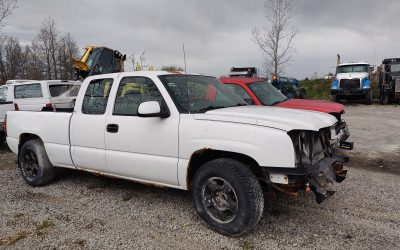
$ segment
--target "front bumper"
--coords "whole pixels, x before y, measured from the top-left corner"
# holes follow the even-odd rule
[[[265,168],[266,173],[268,174],[267,179],[267,184],[269,184],[269,190],[275,190],[291,194],[297,194],[298,190],[312,191],[315,195],[317,203],[321,203],[335,192],[328,189],[334,182],[341,183],[346,177],[348,171],[343,169],[343,164],[348,162],[349,158],[335,155],[327,157],[316,163],[309,166],[303,165],[299,165],[295,168]]]
[[[331,90],[331,95],[337,96],[357,96],[366,95],[367,93],[370,89],[364,89],[366,90],[361,89],[353,90],[345,90],[341,89],[339,90]]]

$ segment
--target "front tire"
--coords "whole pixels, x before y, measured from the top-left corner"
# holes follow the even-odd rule
[[[372,103],[373,96],[372,95],[372,90],[370,90],[366,93],[365,102],[367,105],[371,105]]]
[[[247,165],[232,159],[222,158],[213,160],[204,164],[195,174],[192,184],[192,194],[195,208],[200,217],[214,230],[222,234],[230,236],[237,236],[245,233],[252,229],[259,221],[262,215],[264,207],[264,199],[262,190],[256,178]]]
[[[389,103],[389,95],[386,93],[382,93],[382,97],[381,104],[386,105]]]
[[[49,160],[42,141],[35,139],[25,142],[21,148],[18,158],[18,165],[22,176],[26,183],[32,186],[41,186],[45,185],[49,183],[53,180],[55,175],[55,171]]]

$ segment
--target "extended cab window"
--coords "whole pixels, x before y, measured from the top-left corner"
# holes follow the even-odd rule
[[[112,87],[113,79],[97,79],[91,81],[87,87],[83,101],[82,109],[82,113],[87,114],[104,114],[107,106],[107,103],[111,88]]]
[[[31,98],[36,98],[43,97],[41,85],[40,83],[35,83],[37,84],[30,84],[20,85],[16,85],[14,88],[15,97],[16,99]]]
[[[157,87],[153,81],[147,78],[143,77],[126,77],[122,79],[118,89],[114,109],[113,115],[137,116],[138,107],[142,102],[151,101],[158,101],[160,104],[162,100],[162,96]]]
[[[250,96],[242,86],[234,84],[226,84],[227,87],[235,93],[241,98],[249,104],[253,104],[252,98]]]
[[[0,88],[0,102],[6,102],[7,100],[7,87],[4,87]]]

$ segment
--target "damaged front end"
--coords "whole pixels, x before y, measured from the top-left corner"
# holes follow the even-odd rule
[[[346,157],[338,156],[335,152],[336,145],[340,142],[340,138],[334,138],[332,128],[324,128],[319,131],[305,131],[295,130],[288,133],[293,142],[295,153],[295,158],[296,168],[284,168],[286,169],[272,168],[268,169],[269,180],[269,185],[276,190],[291,194],[297,194],[297,190],[313,191],[316,196],[316,200],[319,204],[335,192],[327,188],[335,182],[341,183],[346,178],[347,170],[343,170],[343,164],[350,160]]]

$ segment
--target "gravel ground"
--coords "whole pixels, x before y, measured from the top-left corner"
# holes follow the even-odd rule
[[[268,199],[263,218],[254,230],[244,236],[236,238],[225,237],[211,231],[194,211],[190,195],[183,191],[152,187],[121,180],[110,179],[81,172],[66,170],[61,170],[57,181],[45,187],[33,188],[24,183],[19,174],[15,164],[15,157],[3,145],[0,150],[0,248],[21,249],[116,249],[144,248],[149,249],[277,249],[309,248],[318,249],[400,249],[400,175],[398,161],[400,154],[400,143],[397,138],[400,134],[400,107],[375,105],[371,106],[357,105],[348,105],[345,117],[351,129],[352,137],[356,144],[356,149],[351,154],[353,160],[349,165],[349,176],[341,185],[335,185],[336,194],[321,205],[316,204],[312,194],[302,194],[296,199],[284,195]]]

